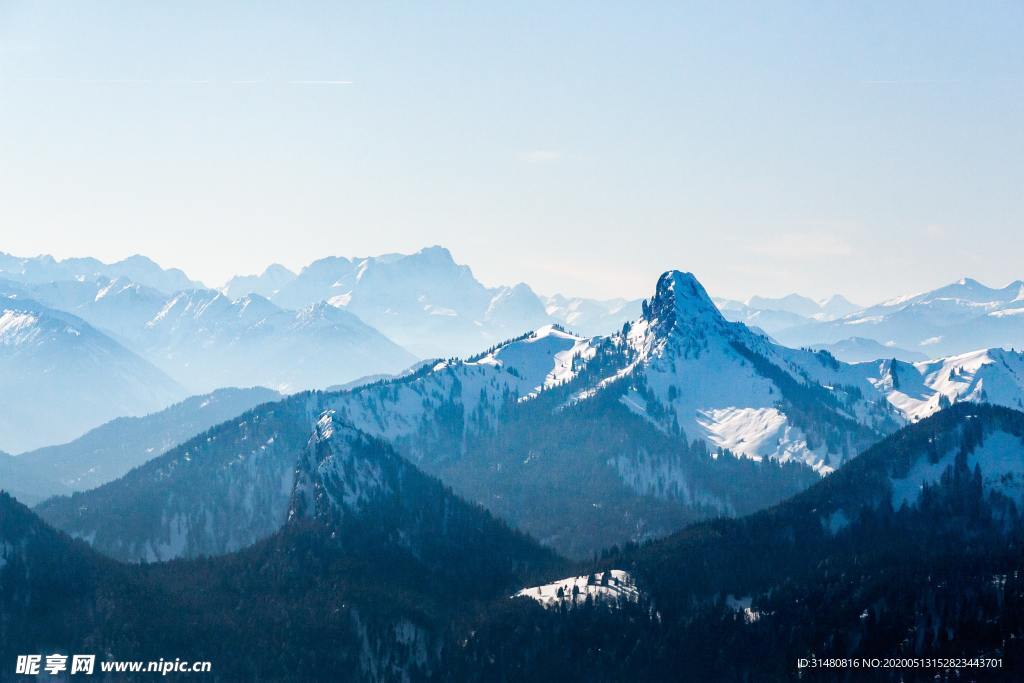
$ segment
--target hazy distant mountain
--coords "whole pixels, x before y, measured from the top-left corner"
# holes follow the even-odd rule
[[[456,264],[447,248],[429,247],[413,254],[392,254],[363,258],[326,257],[310,264],[296,276],[275,265],[261,275],[233,278],[224,290],[233,296],[260,292],[284,308],[296,308],[323,301],[353,313],[404,347],[423,357],[461,356],[553,321],[584,334],[610,333],[639,313],[639,301],[614,300],[602,301],[560,296],[540,297],[523,282],[514,286],[486,287],[477,280],[467,266]]]
[[[94,488],[119,477],[176,445],[259,404],[281,399],[281,395],[272,390],[258,387],[250,389],[220,389],[210,394],[191,397],[160,411],[141,417],[120,417],[96,428],[69,443],[42,448],[9,458],[9,476],[2,477],[3,486],[25,504],[34,504],[48,497]]]
[[[800,345],[833,343],[851,336],[867,337],[884,344],[921,352],[933,357],[957,354],[977,349],[994,347],[1017,348],[1024,346],[1024,282],[1016,281],[1000,289],[990,288],[968,277],[930,292],[896,298],[832,321],[810,323],[773,333],[785,344]]]
[[[729,321],[742,322],[751,327],[755,327],[771,334],[790,328],[807,325],[814,321],[832,320],[860,310],[860,307],[850,302],[842,296],[837,294],[821,301],[817,301],[794,293],[780,298],[753,296],[744,302],[720,298],[713,299],[724,315]]]
[[[850,302],[844,297],[838,294],[819,301],[793,293],[780,298],[753,296],[744,303],[749,308],[759,310],[766,310],[792,313],[807,318],[825,320],[845,316],[862,308]]]
[[[447,249],[432,246],[410,255],[392,254],[375,257],[351,259],[339,257],[321,259],[302,269],[296,278],[282,285],[271,300],[290,309],[322,301],[355,314],[402,346],[423,357],[463,355],[507,337],[544,324],[548,320],[542,301],[526,286],[488,288],[477,281],[468,267],[455,264]]]
[[[0,490],[6,491],[23,503],[30,505],[35,504],[47,496],[69,494],[71,490],[52,480],[40,474],[23,459],[0,452]]]
[[[1,298],[0,303],[0,447],[8,451],[18,452],[72,439],[89,429],[118,416],[143,414],[158,410],[183,396],[182,388],[155,367],[75,316],[48,308],[32,300]]]
[[[282,309],[255,293],[234,301],[213,290],[194,290],[174,295],[145,326],[133,342],[158,365],[190,387],[207,391],[219,386],[258,384],[270,386],[283,391],[325,387],[369,374],[398,372],[415,363],[415,357],[354,315],[325,303],[313,304],[296,311]]]
[[[228,281],[221,291],[230,298],[235,299],[243,297],[249,294],[258,294],[267,298],[273,297],[285,285],[291,282],[298,276],[284,266],[275,263],[270,265],[259,275],[235,276]]]
[[[72,312],[114,336],[193,391],[206,392],[222,386],[268,385],[283,391],[326,387],[369,374],[401,372],[417,359],[351,313],[322,303],[296,311],[282,309],[257,293],[234,299],[210,289],[191,289],[168,295],[124,278],[99,280],[65,281],[22,286],[33,297],[42,299],[49,305]]]
[[[638,317],[641,312],[641,299],[629,300],[623,299],[599,300],[580,298],[570,298],[559,294],[544,299],[546,313],[556,322],[573,331],[586,336],[609,334],[621,328],[623,324]]]
[[[826,350],[838,359],[848,363],[855,363],[871,361],[887,358],[894,358],[901,361],[914,362],[928,359],[926,354],[897,347],[883,345],[874,340],[861,337],[852,337],[829,344],[815,345],[811,347],[816,350]]]
[[[750,297],[745,303],[747,307],[755,309],[782,311],[793,313],[806,318],[811,318],[820,312],[820,305],[812,299],[794,293],[780,298],[772,298],[757,296]]]
[[[27,258],[17,257],[0,252],[0,278],[33,284],[65,280],[105,278],[112,279],[122,277],[143,285],[168,293],[203,286],[199,282],[191,280],[181,270],[174,268],[164,269],[145,256],[135,255],[114,263],[106,264],[94,258],[73,258],[58,260],[48,255]]]
[[[732,322],[739,322],[768,334],[773,334],[780,330],[808,324],[810,319],[792,312],[767,309],[758,309],[752,308],[740,302],[725,300],[716,300],[715,302],[724,318]]]

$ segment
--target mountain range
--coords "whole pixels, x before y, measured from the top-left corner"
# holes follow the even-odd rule
[[[262,406],[189,441],[99,489],[49,501],[38,510],[51,523],[121,559],[158,559],[233,551],[273,534],[283,522],[296,460],[319,416],[330,413],[393,445],[403,456],[473,500],[565,554],[583,557],[604,547],[661,536],[703,517],[754,512],[806,487],[884,435],[955,403],[986,401],[1021,407],[1021,355],[996,349],[934,363],[892,362],[845,364],[825,352],[788,349],[738,323],[725,321],[693,275],[670,271],[659,280],[654,297],[642,303],[642,316],[609,337],[584,338],[550,325],[467,358],[427,364],[411,374],[338,392],[305,393]]]
[[[447,248],[432,246],[410,255],[394,254],[362,258],[329,257],[311,263],[296,274],[276,264],[257,276],[235,277],[224,288],[235,297],[259,292],[285,308],[298,308],[323,301],[356,315],[420,357],[446,357],[467,355],[499,341],[550,322],[562,323],[585,333],[596,334],[617,328],[637,311],[636,303],[622,300],[604,301],[538,296],[525,284],[489,288],[477,281],[468,267],[456,264]]]
[[[467,359],[436,362],[406,376],[333,393],[301,394],[243,415],[96,490],[46,502],[39,510],[48,521],[122,559],[162,559],[235,550],[271,534],[281,525],[296,456],[318,416],[329,412],[394,445],[403,456],[559,551],[581,556],[608,545],[662,535],[703,516],[753,511],[795,492],[899,424],[891,407],[880,395],[863,396],[856,388],[826,387],[820,382],[841,376],[842,366],[828,356],[780,348],[740,324],[725,321],[692,275],[673,272],[663,276],[640,318],[610,337],[582,338],[553,325],[513,339]]]
[[[0,279],[36,284],[64,281],[89,280],[100,278],[114,279],[123,278],[165,292],[170,292],[201,287],[201,283],[188,278],[184,272],[175,268],[164,269],[145,256],[137,255],[109,264],[90,257],[58,260],[48,254],[34,257],[17,257],[0,251]]]
[[[141,258],[107,266],[97,261],[0,258],[0,376],[4,413],[0,459],[0,485],[35,511],[0,493],[0,656],[92,646],[105,657],[185,656],[218,662],[225,679],[323,678],[324,667],[366,680],[465,680],[790,679],[797,659],[820,656],[1000,657],[1011,668],[1023,654],[1024,575],[1019,572],[1024,534],[1024,355],[1013,349],[1022,287],[991,289],[971,280],[862,309],[839,297],[714,300],[690,272],[666,271],[648,299],[603,301],[539,296],[525,285],[487,288],[440,247],[408,255],[323,259],[296,273],[276,266],[213,291]],[[275,388],[214,389],[257,376]]]
[[[101,279],[68,281],[8,288],[83,318],[144,357],[192,391],[206,392],[225,386],[266,385],[286,392],[349,381],[365,374],[397,372],[416,362],[416,358],[355,316],[321,302],[294,311],[281,308],[255,293],[233,300],[215,290],[191,289],[169,294],[123,279]]]
[[[970,278],[964,278],[956,282],[924,293],[898,297],[834,320],[808,323],[772,332],[781,342],[793,345],[835,342],[851,336],[867,337],[885,344],[924,353],[931,357],[954,355],[983,348],[1001,347],[1009,349],[1021,347],[1024,336],[1024,282],[1016,281],[1002,288],[992,288]]]
[[[264,541],[227,556],[138,566],[119,564],[54,530],[13,499],[0,493],[0,658],[47,649],[81,651],[103,642],[100,659],[156,659],[169,649],[184,659],[215,661],[220,677],[323,680],[325,667],[355,679],[559,680],[791,680],[800,659],[839,657],[952,657],[1000,659],[1000,667],[984,670],[986,680],[1011,680],[1024,655],[1024,579],[1019,570],[1024,537],[1024,414],[1004,408],[963,403],[897,431],[813,486],[773,508],[741,518],[709,520],[644,546],[630,545],[575,564],[561,559],[452,493],[381,441],[354,428],[333,412],[321,414],[298,456],[282,528]],[[932,680],[934,669],[896,671],[902,680]],[[849,680],[848,670],[822,671],[821,680]],[[576,586],[544,598],[546,586]]]

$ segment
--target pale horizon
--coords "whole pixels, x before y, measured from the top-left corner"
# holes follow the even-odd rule
[[[969,277],[996,285],[1021,278],[1024,137],[1021,127],[1024,6],[1002,5],[981,13],[967,7],[863,3],[856,9],[800,4],[766,8],[755,3],[703,8],[664,3],[639,13],[624,7],[421,7],[398,13],[318,3],[291,8],[232,2],[57,4],[14,1],[0,4],[0,183],[5,229],[0,249],[17,254],[92,255],[108,261],[139,252],[212,285],[278,261],[293,269],[325,255],[371,255],[443,244],[487,285],[525,282],[539,292],[603,298],[646,296],[659,272],[672,268],[693,271],[716,296],[739,299],[797,292],[816,299],[839,293],[862,305]]]

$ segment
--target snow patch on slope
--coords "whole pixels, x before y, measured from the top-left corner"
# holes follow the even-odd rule
[[[699,411],[696,422],[701,429],[701,436],[712,445],[758,461],[768,458],[773,458],[781,462],[796,460],[809,465],[821,474],[828,474],[835,469],[827,464],[827,453],[817,453],[810,449],[801,430],[791,425],[785,415],[776,408],[745,408],[729,407]]]
[[[987,491],[997,491],[1011,498],[1020,506],[1024,501],[1024,442],[1020,437],[1001,431],[986,435],[983,443],[967,456],[968,468],[980,467],[983,485]],[[935,484],[947,468],[953,464],[956,453],[952,450],[933,464],[925,458],[915,464],[904,478],[891,479],[893,507],[898,508],[904,504],[913,505],[919,500],[924,483]]]
[[[522,589],[511,597],[525,597],[533,599],[546,608],[553,608],[563,604],[573,605],[583,603],[589,595],[592,600],[618,604],[624,602],[638,602],[641,594],[632,576],[625,570],[614,569],[607,572],[597,572],[590,577],[584,576],[568,577],[552,583]]]

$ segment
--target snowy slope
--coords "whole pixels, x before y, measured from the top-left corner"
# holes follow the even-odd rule
[[[805,425],[796,424],[787,413],[783,402],[797,399],[786,394],[789,387],[811,387],[836,401],[833,413],[838,421],[851,420],[875,430],[887,430],[885,412],[876,405],[877,397],[853,398],[834,385],[842,384],[818,356],[812,352],[782,348],[741,324],[726,321],[698,281],[690,274],[671,271],[660,278],[654,298],[645,304],[645,314],[623,332],[608,339],[598,353],[613,353],[619,348],[629,360],[618,371],[579,391],[577,399],[588,400],[598,391],[622,380],[628,384],[621,401],[662,428],[704,438],[711,446],[756,459],[798,460],[824,473],[836,467],[849,453],[848,444],[831,446],[805,434]]]
[[[498,422],[503,411],[509,404],[535,396],[544,389],[565,383],[574,376],[573,358],[590,356],[589,342],[553,324],[499,345],[479,355],[463,360],[441,361],[407,377],[366,386],[329,396],[325,405],[337,412],[340,418],[371,434],[403,445],[411,455],[420,456],[428,444],[423,437],[451,426],[448,422],[458,414],[461,427],[471,431],[491,428]]]
[[[878,375],[870,380],[908,420],[917,421],[955,403],[964,402],[987,402],[1024,411],[1024,355],[1001,349],[986,349],[941,359],[914,363],[877,361]]]
[[[563,605],[582,604],[589,597],[592,601],[615,605],[621,602],[638,602],[641,594],[633,577],[627,571],[615,569],[605,572],[597,572],[591,575],[569,577],[547,584],[524,588],[512,596],[514,598],[523,597],[535,600],[546,608],[557,608]]]
[[[980,469],[983,487],[988,491],[996,491],[1010,498],[1019,506],[1024,503],[1024,440],[1020,435],[998,430],[985,436],[981,444],[975,447],[967,454],[966,463],[969,470]],[[913,505],[919,501],[923,485],[937,483],[945,470],[953,464],[960,448],[959,444],[933,462],[927,459],[920,459],[905,473],[898,477],[890,478],[893,508],[898,508],[904,504]]]

